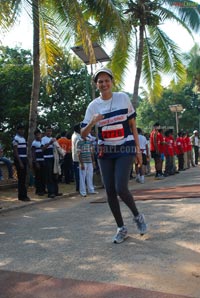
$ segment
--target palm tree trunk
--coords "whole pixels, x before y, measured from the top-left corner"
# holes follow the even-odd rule
[[[133,100],[133,105],[136,111],[138,101],[139,85],[141,76],[142,68],[142,62],[144,46],[144,31],[145,27],[144,25],[140,25],[139,30],[139,45],[138,54],[136,60],[136,73],[134,85]]]
[[[36,129],[37,123],[37,110],[39,97],[40,83],[40,74],[39,49],[40,51],[39,44],[39,0],[32,0],[33,25],[33,74],[32,89],[30,105],[29,118],[28,142],[28,158],[30,163],[31,161],[31,145],[34,138],[34,130]]]

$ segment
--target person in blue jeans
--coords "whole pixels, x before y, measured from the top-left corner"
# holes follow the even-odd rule
[[[111,70],[106,68],[102,68],[95,73],[93,78],[97,88],[100,92],[100,96],[94,99],[87,108],[85,116],[81,126],[82,127],[81,132],[82,138],[87,137],[93,127],[96,126],[98,133],[98,156],[104,184],[107,195],[108,203],[117,225],[117,232],[113,238],[113,243],[122,243],[128,236],[128,231],[123,219],[120,208],[120,204],[118,198],[118,194],[121,199],[128,207],[133,214],[133,218],[141,235],[145,234],[147,231],[147,225],[143,214],[139,213],[134,200],[128,188],[130,173],[134,158],[138,165],[138,166],[142,166],[142,153],[140,149],[138,134],[135,121],[136,115],[135,111],[128,96],[122,92],[112,92],[113,82],[114,78]]]
[[[4,153],[3,151],[3,147],[0,143],[0,161],[5,163],[7,167],[8,173],[8,177],[9,179],[13,179],[13,169],[11,161],[7,158],[5,157],[3,153]],[[0,181],[3,180],[3,176],[1,168],[0,169]]]

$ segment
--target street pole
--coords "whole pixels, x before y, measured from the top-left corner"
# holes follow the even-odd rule
[[[176,131],[178,135],[179,127],[178,118],[178,114],[177,109],[175,113],[176,119]]]

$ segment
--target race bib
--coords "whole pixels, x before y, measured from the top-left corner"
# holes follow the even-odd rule
[[[124,139],[124,129],[122,124],[115,124],[117,125],[104,126],[102,129],[102,136],[103,140],[108,141],[116,141]]]

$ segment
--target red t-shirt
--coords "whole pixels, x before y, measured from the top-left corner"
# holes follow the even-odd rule
[[[183,152],[187,152],[188,150],[187,140],[186,137],[183,137]]]
[[[179,156],[179,154],[183,154],[184,153],[183,148],[183,138],[181,137],[177,137],[176,142],[176,152]]]
[[[164,153],[164,146],[163,141],[164,143],[164,138],[162,134],[163,133],[158,132],[157,136],[158,148],[158,149],[160,153]]]
[[[165,156],[174,156],[174,144],[173,137],[169,136],[167,137],[165,137],[165,143],[166,141],[165,148]]]
[[[159,146],[158,142],[159,140],[158,131],[154,129],[150,134],[150,151],[156,151],[158,150],[159,152]]]
[[[187,151],[191,151],[192,150],[192,146],[191,141],[189,136],[187,136],[185,137],[187,146]]]

